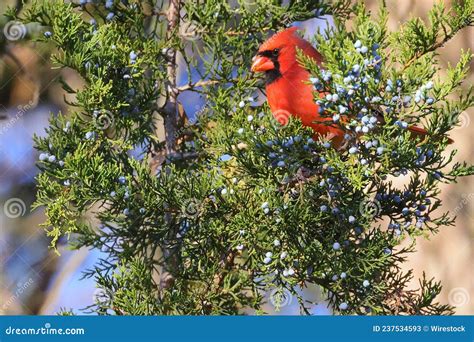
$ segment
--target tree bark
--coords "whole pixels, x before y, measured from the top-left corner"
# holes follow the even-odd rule
[[[178,121],[178,104],[177,99],[179,91],[177,88],[177,50],[171,47],[167,52],[168,61],[167,64],[167,101],[164,107],[165,148],[167,156],[173,155],[176,150],[176,136]],[[164,243],[162,248],[163,256],[162,254],[163,262],[162,273],[160,279],[160,289],[170,288],[174,282],[174,278],[173,274],[178,266],[177,246],[173,242],[176,238],[177,232],[171,214],[166,214],[165,218],[169,227],[169,231],[167,239]],[[179,24],[181,4],[181,0],[170,0],[167,15],[168,26],[167,29],[167,40],[172,41],[173,37],[176,33]]]

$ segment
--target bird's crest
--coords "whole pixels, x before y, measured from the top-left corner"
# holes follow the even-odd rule
[[[259,50],[261,52],[269,50],[280,49],[283,47],[296,47],[302,50],[308,56],[314,59],[318,63],[322,63],[322,57],[310,43],[295,33],[300,28],[296,27],[292,27],[281,31],[275,34],[262,44]],[[291,59],[295,59],[294,51],[289,58]]]
[[[286,43],[293,42],[301,40],[301,38],[294,33],[300,28],[296,27],[292,27],[287,29],[280,31],[272,36],[266,41],[260,47],[259,51],[272,50],[278,48],[282,45]]]

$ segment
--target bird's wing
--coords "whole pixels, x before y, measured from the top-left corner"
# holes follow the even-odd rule
[[[322,62],[322,57],[320,53],[308,42],[305,42],[305,43],[302,48],[302,49],[306,55],[312,58],[319,64],[323,63]]]

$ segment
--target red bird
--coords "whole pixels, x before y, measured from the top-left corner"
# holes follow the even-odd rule
[[[310,73],[298,63],[296,56],[296,47],[300,49],[307,55],[313,58],[320,65],[322,61],[322,57],[311,44],[296,34],[297,27],[293,27],[275,34],[263,43],[254,59],[251,69],[254,72],[265,72],[266,80],[266,90],[268,103],[275,119],[283,125],[287,125],[290,114],[300,118],[304,126],[311,127],[317,134],[336,140],[336,144],[343,140],[344,132],[340,129],[320,122],[333,120],[328,117],[320,117],[319,112],[319,107],[313,99],[313,87],[309,83]]]
[[[266,80],[266,90],[268,103],[275,119],[283,125],[287,124],[289,116],[293,115],[301,119],[303,125],[310,127],[319,135],[328,137],[336,147],[340,146],[344,138],[344,130],[334,125],[331,126],[322,122],[328,121],[332,122],[332,117],[322,117],[319,113],[319,107],[315,102],[313,96],[313,86],[309,83],[310,73],[298,63],[296,56],[296,48],[300,49],[308,56],[314,59],[318,64],[322,64],[322,56],[310,43],[296,34],[298,27],[292,27],[275,34],[262,44],[253,60],[251,68],[252,72],[265,72]],[[421,128],[412,126],[407,129],[416,135],[425,135],[426,131]]]

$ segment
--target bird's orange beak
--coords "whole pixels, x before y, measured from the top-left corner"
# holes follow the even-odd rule
[[[253,63],[251,67],[251,71],[254,72],[262,72],[270,70],[275,68],[274,64],[269,58],[261,56],[256,56],[252,59]]]

